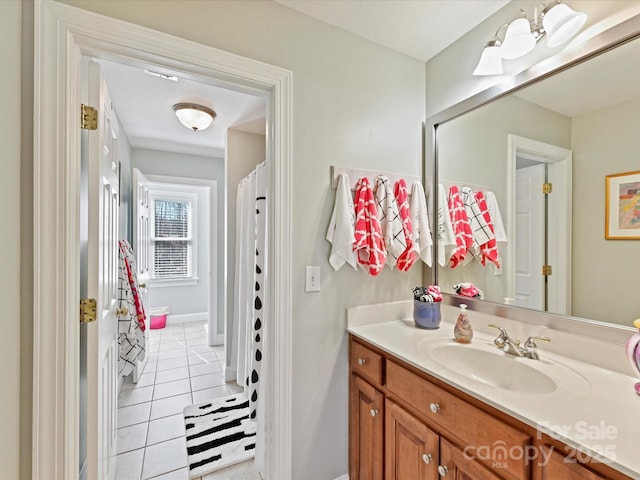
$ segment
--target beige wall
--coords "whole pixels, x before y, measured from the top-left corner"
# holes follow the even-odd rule
[[[10,480],[19,478],[19,446],[21,405],[20,400],[20,344],[21,330],[20,307],[20,283],[21,279],[20,258],[21,245],[20,202],[21,146],[21,33],[22,7],[19,1],[0,2],[0,69],[3,73],[0,77],[0,111],[4,112],[0,118],[0,135],[2,175],[0,175],[0,224],[2,228],[0,239],[0,304],[2,308],[2,332],[3,344],[0,350],[0,384],[3,390],[0,408],[0,478]]]
[[[514,96],[509,96],[443,124],[438,130],[439,154],[439,178],[444,180],[469,183],[487,187],[496,195],[507,233],[509,220],[508,175],[508,135],[512,134],[565,148],[571,148],[571,122],[569,118],[538,106]],[[478,262],[474,261],[454,269],[441,268],[438,282],[443,291],[452,292],[455,284],[462,282],[472,282],[483,291],[485,299],[500,303],[508,294],[508,278],[505,272],[512,268],[507,262],[510,243],[505,246],[500,245],[500,256],[504,274],[496,276],[493,265],[483,266]]]
[[[640,317],[640,306],[635,287],[638,276],[638,241],[604,240],[605,177],[612,174],[639,171],[638,153],[640,149],[640,137],[637,132],[640,121],[640,98],[632,101],[573,118],[572,148],[573,152],[573,183],[581,187],[573,190],[573,222],[572,309],[575,316],[602,319],[623,325],[630,326],[633,319]],[[606,287],[606,298],[593,292]]]
[[[348,441],[348,364],[346,326],[346,308],[350,306],[411,298],[411,288],[420,283],[421,271],[416,267],[409,274],[386,271],[375,279],[346,268],[334,273],[328,263],[329,245],[324,238],[334,199],[329,183],[330,164],[394,171],[411,175],[421,175],[421,123],[425,117],[425,64],[300,14],[272,1],[146,1],[142,0],[112,1],[70,0],[70,4],[292,70],[293,74],[293,264],[293,439],[293,478],[309,480],[332,479],[347,473]],[[322,292],[304,293],[304,265],[320,265]]]

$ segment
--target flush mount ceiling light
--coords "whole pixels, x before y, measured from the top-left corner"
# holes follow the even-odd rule
[[[503,73],[502,60],[517,59],[532,51],[543,38],[547,37],[547,46],[551,48],[556,47],[566,42],[580,30],[586,21],[587,17],[585,13],[576,12],[568,6],[559,0],[555,0],[547,4],[543,3],[535,7],[533,20],[529,20],[525,12],[521,9],[521,16],[509,23],[499,27],[493,39],[486,44],[473,75],[498,75]]]
[[[178,103],[173,106],[173,109],[181,123],[186,127],[194,131],[202,130],[208,128],[216,116],[216,112],[207,107],[201,105],[190,103]]]

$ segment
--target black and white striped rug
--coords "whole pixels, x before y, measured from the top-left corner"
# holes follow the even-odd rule
[[[208,473],[253,458],[255,450],[256,423],[249,418],[249,402],[243,394],[238,394],[215,399],[211,402],[184,407],[184,414],[189,474],[190,478],[199,477]]]

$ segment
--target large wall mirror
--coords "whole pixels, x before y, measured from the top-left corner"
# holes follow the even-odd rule
[[[482,290],[485,301],[512,308],[517,307],[627,326],[640,315],[639,283],[640,275],[640,240],[605,240],[606,176],[640,171],[640,16],[636,16],[595,37],[576,49],[547,60],[516,77],[509,85],[495,87],[437,115],[428,122],[434,146],[435,193],[441,184],[446,196],[451,186],[494,194],[503,222],[505,235],[498,244],[500,268],[488,261],[484,266],[476,259],[451,269],[451,262],[436,266],[436,280],[444,292],[453,293],[454,285],[469,281]],[[633,190],[633,177],[629,177],[628,193],[638,199],[638,204],[627,202],[624,208],[635,209],[640,220],[640,190]],[[543,183],[552,183],[551,194],[543,194]],[[616,190],[608,196],[617,205],[620,192]],[[445,246],[446,260],[450,248]]]

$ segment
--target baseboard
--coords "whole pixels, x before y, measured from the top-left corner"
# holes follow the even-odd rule
[[[218,334],[214,336],[214,337],[212,346],[224,345],[224,339],[225,335],[223,334]]]
[[[349,480],[349,475],[347,474],[345,474],[341,476],[333,480]]]
[[[200,321],[206,321],[210,318],[207,312],[199,312],[201,313],[183,314],[169,314],[167,318],[167,324],[169,325],[173,324]]]
[[[237,379],[237,370],[235,369],[227,368],[225,365],[224,370],[224,376],[225,382],[227,382],[232,381]]]

